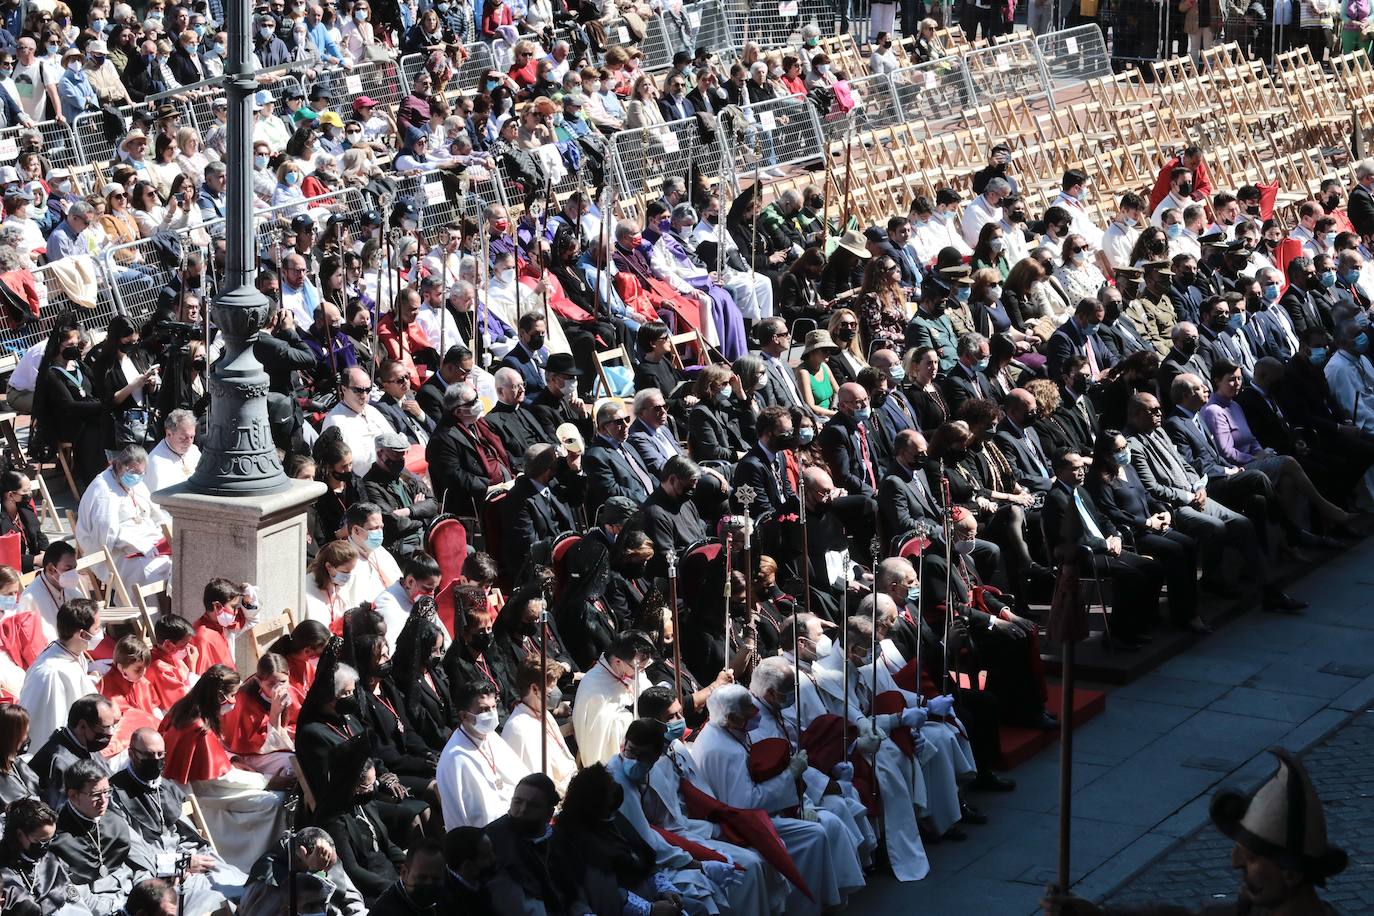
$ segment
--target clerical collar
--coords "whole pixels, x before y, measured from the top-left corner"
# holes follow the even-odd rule
[[[161,774],[151,781],[146,781],[140,777],[133,767],[131,761],[125,768],[133,778],[141,785],[153,791],[159,791],[163,781]]]
[[[72,814],[76,816],[81,821],[94,827],[98,826],[98,818],[90,818],[84,815],[80,812],[68,801],[64,806]]]

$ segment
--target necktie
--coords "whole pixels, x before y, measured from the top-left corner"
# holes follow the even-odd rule
[[[876,489],[876,483],[873,470],[869,448],[866,428],[860,423],[857,427],[859,438],[861,458],[864,468],[864,474],[870,486]]]
[[[1033,438],[1029,434],[1029,429],[1024,432],[1024,438],[1027,444],[1029,452],[1036,466],[1032,469],[1037,472],[1037,476],[1048,476],[1045,459],[1040,449]]]
[[[1091,337],[1086,337],[1084,346],[1085,355],[1090,372],[1091,379],[1095,381],[1099,379],[1101,373],[1096,356]]]
[[[1093,538],[1105,540],[1103,533],[1096,523],[1082,498],[1080,489],[1074,488],[1073,495],[1075,505],[1086,530]]]
[[[617,449],[625,459],[643,488],[646,495],[652,492],[655,485],[646,471],[640,464],[638,455],[631,449],[622,445]]]

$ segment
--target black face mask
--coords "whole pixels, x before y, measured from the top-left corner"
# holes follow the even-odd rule
[[[887,390],[879,389],[872,392],[870,396],[871,401],[874,408],[882,406],[888,398],[890,393]]]
[[[97,753],[104,750],[111,742],[112,736],[106,735],[94,737],[84,747],[89,751]]]
[[[1339,208],[1342,199],[1337,195],[1330,195],[1323,202],[1324,209],[1328,214],[1333,211]]]
[[[1193,192],[1193,186],[1191,182],[1184,182],[1179,186],[1178,191],[1179,196],[1185,198],[1190,197]]]
[[[192,360],[192,366],[199,371],[204,371],[207,365],[206,360],[202,357],[198,357]]]
[[[362,806],[369,804],[375,799],[377,794],[375,790],[363,792],[356,792],[354,798],[355,805]]]
[[[129,353],[138,348],[138,341],[132,341],[130,342],[121,342],[116,346],[120,353]]]
[[[1070,381],[1070,390],[1077,394],[1083,394],[1088,390],[1090,382],[1089,377],[1079,374],[1075,374]]]
[[[797,447],[799,443],[799,439],[795,431],[791,432],[775,435],[771,443],[773,452],[793,449]]]
[[[382,679],[387,679],[392,675],[394,668],[393,664],[391,660],[387,660],[374,668],[372,673],[376,677]]]
[[[823,208],[824,204],[824,198],[818,194],[809,198],[807,202],[808,206],[813,210],[819,210]]]
[[[68,346],[63,348],[60,354],[62,359],[68,361],[80,359],[81,353],[79,346]]]
[[[1193,355],[1198,349],[1198,339],[1186,339],[1177,344],[1179,352],[1187,356]]]
[[[469,647],[478,652],[484,652],[490,647],[492,640],[492,633],[488,631],[481,631],[472,635],[468,641]]]
[[[141,781],[148,783],[162,776],[164,761],[156,758],[146,758],[136,762],[132,767],[132,771]]]
[[[443,885],[418,885],[413,888],[407,888],[407,893],[413,903],[422,909],[436,906],[440,899]]]
[[[22,853],[23,857],[32,863],[36,863],[42,859],[48,852],[51,845],[51,840],[44,842],[31,842],[29,848]]]
[[[545,344],[545,335],[539,334],[531,335],[528,345],[528,349],[532,351],[536,351],[542,348]]]
[[[838,328],[833,336],[835,340],[844,343],[848,343],[854,338],[855,334],[854,329],[848,328]]]
[[[357,716],[360,712],[356,696],[351,695],[349,696],[336,699],[335,704],[335,709],[340,716],[351,715]]]

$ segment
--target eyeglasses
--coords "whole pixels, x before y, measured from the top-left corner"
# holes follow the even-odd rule
[[[656,404],[648,405],[644,408],[649,411],[658,412],[667,412],[666,404],[661,404]]]
[[[631,423],[630,417],[621,416],[619,417],[614,417],[607,421],[608,424],[612,424],[617,426],[626,427]]]
[[[370,388],[365,386],[360,387],[356,386],[346,385],[344,389],[354,392],[355,394],[364,395],[370,392]]]
[[[1070,250],[1074,253],[1085,253],[1089,250],[1088,246],[1084,245],[1085,246],[1076,246]]]
[[[385,385],[397,384],[409,386],[410,382],[410,378],[404,375],[399,377],[388,380],[384,380],[381,384]]]

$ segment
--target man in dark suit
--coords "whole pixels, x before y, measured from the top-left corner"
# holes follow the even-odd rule
[[[702,68],[697,71],[697,86],[687,94],[687,98],[697,111],[715,115],[730,104],[729,96],[719,85],[714,71],[708,68]]]
[[[540,313],[530,311],[521,316],[517,324],[518,341],[500,361],[499,366],[512,368],[521,374],[524,379],[526,388],[525,400],[528,405],[544,390],[546,383],[546,365],[550,356],[546,347],[546,325]]]
[[[755,491],[755,499],[748,509],[750,515],[756,519],[765,512],[780,512],[789,501],[795,503],[796,494],[787,475],[785,451],[796,447],[797,443],[790,414],[786,408],[777,405],[763,408],[756,421],[757,441],[735,467],[732,482],[735,489],[745,484]]]
[[[912,228],[909,218],[902,216],[894,216],[887,221],[887,239],[879,245],[881,251],[891,257],[898,266],[901,273],[900,283],[909,296],[919,289],[923,281],[923,273],[920,268],[919,257],[909,244],[912,234]]]
[[[691,117],[700,110],[686,91],[686,77],[680,72],[672,72],[667,81],[665,94],[659,97],[658,106],[664,120],[668,122],[680,121]]]
[[[666,405],[664,394],[659,388],[647,388],[637,392],[633,403],[636,419],[629,429],[628,444],[637,452],[643,464],[657,478],[665,462],[675,456],[688,457],[680,443]]]
[[[1065,425],[1081,454],[1090,453],[1102,427],[1097,410],[1088,394],[1091,384],[1084,357],[1075,355],[1063,363],[1063,374],[1056,380],[1059,386],[1060,406],[1052,416]],[[1042,446],[1046,445],[1042,436]]]
[[[1356,232],[1363,236],[1374,234],[1374,160],[1365,159],[1358,163],[1355,168],[1356,186],[1349,192],[1347,214]]]
[[[959,337],[956,346],[956,362],[944,379],[944,390],[950,416],[957,415],[959,406],[968,400],[975,398],[998,401],[998,394],[984,374],[989,358],[989,340],[980,333],[968,332]]]
[[[521,568],[535,543],[579,528],[571,506],[564,500],[560,487],[554,485],[561,459],[555,446],[543,443],[531,447],[526,456],[524,474],[515,481],[502,505],[502,523],[505,529],[504,540],[506,570],[513,572]]]
[[[290,309],[280,309],[257,336],[254,345],[254,353],[269,376],[270,391],[294,398],[302,388],[300,373],[312,371],[316,364],[315,354],[300,338],[295,326],[293,314]],[[259,284],[265,284],[264,274],[271,271],[259,271]],[[273,276],[270,283],[275,284],[277,280]],[[268,299],[276,298],[269,294]]]
[[[1154,343],[1147,339],[1131,318],[1121,312],[1125,301],[1119,288],[1107,286],[1098,295],[1104,307],[1104,316],[1097,339],[1108,349],[1110,363],[1114,365],[1126,356],[1136,352],[1155,351]]]
[[[552,442],[534,414],[524,403],[525,381],[518,371],[509,367],[502,367],[496,370],[494,377],[497,402],[484,418],[501,439],[511,459],[512,467],[518,472],[523,470],[525,454],[530,446],[543,442]]]
[[[794,372],[785,359],[791,340],[785,321],[779,317],[770,317],[762,320],[755,327],[755,334],[759,343],[768,383],[760,389],[757,395],[764,406],[779,405],[789,408],[802,407],[807,409]]]
[[[1168,294],[1177,314],[1179,321],[1188,321],[1196,323],[1200,320],[1202,303],[1210,294],[1205,288],[1205,281],[1200,279],[1197,259],[1190,254],[1183,253],[1174,256],[1171,263],[1173,274]]]
[[[693,494],[702,477],[702,469],[688,458],[679,456],[666,460],[659,477],[659,484],[644,503],[633,524],[640,524],[654,543],[654,556],[647,567],[651,575],[666,575],[667,569],[665,557],[667,549],[676,550],[679,560],[689,546],[705,539],[709,535],[706,526],[692,499]]]
[[[443,415],[425,451],[433,489],[441,505],[441,511],[464,516],[474,516],[493,488],[509,483],[514,477],[508,455],[500,439],[481,417],[480,400],[474,387],[465,382],[450,386],[444,397]]]
[[[385,360],[378,371],[377,381],[383,392],[382,396],[372,403],[397,433],[406,437],[407,441],[413,444],[425,445],[436,426],[436,422],[425,414],[417,399],[410,397],[410,374],[399,361]]]
[[[1046,345],[1046,371],[1051,378],[1059,377],[1063,363],[1070,355],[1077,354],[1087,356],[1090,368],[1096,366],[1092,374],[1095,381],[1112,363],[1111,354],[1104,342],[1098,339],[1097,327],[1105,320],[1105,309],[1102,303],[1096,300],[1085,299],[1075,305],[1074,314],[1053,333]]]
[[[438,371],[434,373],[424,382],[416,393],[416,399],[426,416],[437,425],[444,414],[443,403],[445,392],[449,386],[466,381],[473,365],[473,352],[465,347],[456,345],[449,348],[442,357]]]
[[[638,504],[644,501],[657,485],[657,480],[644,464],[638,454],[627,445],[628,430],[632,420],[628,404],[621,399],[612,398],[604,401],[598,409],[596,418],[598,434],[588,444],[582,458],[582,467],[586,480],[587,502],[590,515],[611,496],[623,496]]]
[[[1174,381],[1180,374],[1189,373],[1202,377],[1206,375],[1206,366],[1198,354],[1200,345],[1200,334],[1196,326],[1189,322],[1181,322],[1173,327],[1171,334],[1173,346],[1166,355],[1156,375],[1156,389],[1159,395],[1159,399],[1165,410],[1172,410],[1171,390]]]
[[[1317,273],[1310,258],[1298,257],[1290,262],[1287,269],[1289,286],[1279,302],[1287,313],[1295,333],[1300,337],[1309,329],[1317,327],[1331,331],[1331,320],[1329,312],[1323,314],[1318,303],[1313,296],[1313,289],[1320,286]]]
[[[871,402],[867,391],[858,383],[847,383],[841,386],[837,399],[837,411],[824,426],[818,439],[823,457],[836,483],[849,493],[871,497],[876,494],[879,472],[874,449],[866,423],[871,413]]]
[[[435,901],[444,902],[474,916],[495,916],[497,911],[492,904],[487,876],[496,871],[497,860],[490,840],[482,828],[460,827],[448,832],[442,844],[437,839],[425,838],[410,845],[400,872],[400,879],[380,895],[369,909],[370,916],[426,916],[433,913]]]
[[[1123,551],[1123,543],[1118,529],[1096,505],[1083,486],[1088,460],[1070,450],[1054,457],[1054,483],[1047,495],[1041,516],[1046,546],[1051,556],[1062,556],[1067,548],[1088,547],[1093,553],[1093,576],[1110,578],[1115,586],[1109,638],[1104,634],[1104,645],[1130,651],[1140,649],[1158,615],[1158,603],[1164,579],[1163,569],[1157,561]]]
[[[1213,366],[1223,361],[1242,366],[1242,357],[1238,342],[1227,332],[1230,325],[1231,305],[1227,297],[1211,297],[1203,304],[1202,323],[1198,328],[1200,337],[1198,359],[1207,371],[1203,378],[1209,378]]]
[[[1033,492],[1046,492],[1053,483],[1049,456],[1045,453],[1038,434],[1032,425],[1037,407],[1034,397],[1027,391],[1018,388],[1011,391],[1003,402],[1003,419],[994,435],[997,443],[1014,465],[1018,482]]]

